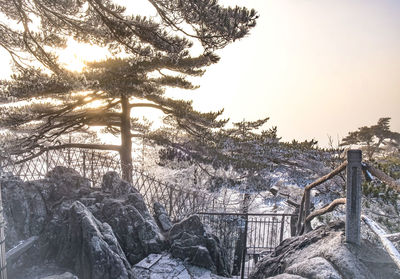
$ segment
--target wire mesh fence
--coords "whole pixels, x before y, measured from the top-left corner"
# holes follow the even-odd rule
[[[72,168],[79,172],[84,177],[89,179],[92,183],[92,187],[99,187],[101,183],[103,175],[109,171],[115,171],[120,172],[120,164],[118,158],[119,154],[115,152],[95,151],[83,149],[56,149],[54,150],[48,150],[35,157],[28,160],[15,156],[3,156],[0,165],[3,173],[10,173],[13,175],[18,176],[24,181],[41,179],[45,177],[48,172],[57,166],[63,166]]]
[[[19,177],[25,181],[43,179],[50,170],[57,166],[63,166],[72,168],[79,172],[81,176],[90,180],[93,188],[100,187],[102,182],[103,175],[110,171],[115,171],[121,174],[121,169],[118,152],[97,151],[82,149],[60,149],[58,150],[49,150],[29,160],[22,160],[20,158],[9,156],[4,156],[0,161],[0,165],[3,175],[8,173]],[[133,168],[133,185],[142,195],[147,205],[151,209],[154,202],[158,202],[164,205],[173,220],[178,220],[197,211],[210,210],[216,211],[222,209],[226,210],[227,206],[226,202],[222,198],[200,189],[193,190],[179,185],[174,185],[160,181],[153,176],[138,168]]]

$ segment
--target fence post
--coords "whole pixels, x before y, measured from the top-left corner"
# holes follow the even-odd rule
[[[347,153],[347,159],[348,163],[346,172],[347,176],[346,199],[346,224],[345,228],[346,242],[358,245],[360,244],[360,229],[361,207],[361,164],[362,154],[361,150],[349,150]]]
[[[280,236],[280,242],[279,242],[280,244],[283,240],[284,233],[285,219],[286,216],[283,213],[281,221]]]
[[[310,232],[312,229],[310,222],[307,222],[305,221],[309,214],[310,214],[311,202],[311,190],[305,190],[304,194],[305,194],[304,212],[304,233]]]
[[[242,252],[241,271],[241,279],[244,279],[245,272],[245,268],[247,249],[247,243],[248,225],[248,214],[246,211],[245,218],[245,225],[243,239],[243,248]]]
[[[93,187],[97,186],[95,185],[94,174],[94,151],[92,151],[91,156],[91,178]]]
[[[70,167],[71,167],[71,159],[70,148],[68,148],[67,151],[67,166]]]
[[[7,279],[7,274],[6,265],[7,267],[6,260],[5,241],[5,236],[4,229],[5,223],[3,215],[3,210],[1,194],[1,190],[2,186],[0,181],[0,278],[3,279]]]
[[[173,207],[173,189],[171,186],[169,189],[169,213],[168,211],[170,217],[171,215],[172,217]]]
[[[82,165],[83,169],[83,177],[86,178],[86,152],[85,150],[81,153],[83,154],[82,158],[83,156],[82,160],[83,158],[83,167]]]

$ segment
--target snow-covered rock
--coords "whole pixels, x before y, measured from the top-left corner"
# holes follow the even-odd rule
[[[360,248],[345,243],[344,238],[344,223],[340,222],[336,222],[326,226],[322,226],[307,234],[297,237],[290,238],[285,240],[276,248],[274,252],[264,258],[258,263],[254,272],[250,275],[249,279],[279,278],[300,278],[291,276],[297,275],[301,278],[316,279],[322,278],[343,279],[362,279],[389,278],[393,279],[400,278],[400,273],[397,267],[385,251],[367,240],[362,240]],[[283,274],[280,277],[276,275]]]
[[[227,260],[227,256],[225,251],[218,240],[214,235],[207,233],[205,227],[201,222],[199,216],[193,215],[174,225],[169,232],[169,239],[171,243],[171,253],[173,256],[187,261],[188,263],[206,268],[222,276],[230,276],[230,265]]]
[[[144,279],[222,279],[227,277],[222,277],[214,274],[209,270],[204,268],[198,267],[191,265],[184,261],[173,257],[172,255],[167,253],[161,254],[151,254],[133,267],[134,272],[139,278]]]

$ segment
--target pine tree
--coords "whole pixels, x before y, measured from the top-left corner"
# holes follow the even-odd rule
[[[11,81],[3,81],[0,85],[2,106],[0,110],[2,127],[19,134],[18,140],[14,140],[14,149],[10,149],[12,153],[34,152],[33,156],[61,140],[64,134],[87,131],[94,126],[103,126],[109,132],[121,135],[121,145],[85,145],[85,147],[116,150],[120,152],[123,178],[131,181],[132,157],[132,137],[143,137],[148,128],[137,120],[131,118],[131,110],[140,107],[149,107],[162,111],[170,121],[175,121],[177,127],[199,135],[209,129],[221,127],[227,122],[216,118],[223,112],[203,113],[195,111],[190,102],[171,99],[164,96],[165,87],[176,87],[194,90],[194,85],[187,80],[187,76],[201,76],[207,66],[217,62],[220,58],[213,52],[238,39],[243,38],[255,24],[257,16],[254,10],[249,11],[245,8],[224,8],[213,0],[195,0],[177,1],[147,0],[157,10],[158,18],[149,18],[139,15],[127,15],[124,7],[117,5],[110,0],[62,1],[30,0],[0,1],[0,11],[12,24],[0,23],[0,44],[12,57],[16,70]],[[61,66],[57,58],[57,49],[64,47],[70,36],[79,41],[107,47],[113,57],[103,61],[89,63],[83,73],[72,73]],[[198,55],[193,54],[192,47],[195,42],[200,42],[203,51]],[[12,105],[17,101],[28,101],[23,107]],[[32,67],[35,61],[40,62],[40,67]],[[78,143],[70,146],[84,147]]]
[[[349,132],[347,136],[344,138],[342,140],[341,146],[346,146],[357,145],[363,147],[369,160],[372,160],[374,155],[382,150],[382,146],[386,145],[390,145],[395,146],[399,151],[400,143],[400,133],[391,131],[390,128],[390,118],[386,117],[387,118],[380,118],[376,125],[359,127],[357,131]]]

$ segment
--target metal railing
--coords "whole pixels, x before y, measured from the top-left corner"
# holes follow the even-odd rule
[[[233,276],[237,276],[241,278],[246,278],[258,261],[264,256],[271,252],[285,239],[291,237],[290,228],[290,218],[295,214],[276,214],[272,213],[268,214],[254,214],[250,213],[246,214],[236,213],[220,213],[201,212],[197,213],[204,224],[208,227],[209,231],[218,237],[222,245],[227,251],[228,260],[232,268],[231,272]]]

